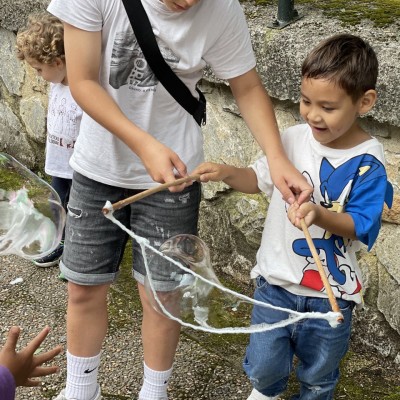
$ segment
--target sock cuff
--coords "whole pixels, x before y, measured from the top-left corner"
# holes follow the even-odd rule
[[[146,380],[155,384],[159,385],[163,385],[167,383],[172,373],[173,369],[173,367],[165,371],[156,371],[148,367],[145,362],[143,363],[144,369],[144,375]]]
[[[92,357],[87,357],[75,356],[72,354],[67,350],[66,354],[68,359],[74,362],[81,363],[89,363],[97,361],[100,361],[101,353],[101,351],[99,354]]]
[[[79,357],[73,355],[67,351],[67,360],[68,370],[71,374],[80,376],[89,374],[93,372],[97,369],[100,364],[101,353],[95,356],[91,357]]]

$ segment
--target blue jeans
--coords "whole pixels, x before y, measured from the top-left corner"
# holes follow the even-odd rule
[[[67,211],[67,206],[69,199],[70,192],[72,184],[72,179],[69,179],[57,177],[52,176],[51,185],[55,190],[59,196],[61,201],[61,204],[66,211]],[[64,229],[61,240],[64,240],[65,236],[65,229]]]
[[[293,356],[297,355],[298,361],[296,369],[296,375],[301,385],[300,394],[292,397],[292,400],[298,399],[305,400],[331,400],[339,377],[339,363],[348,350],[348,344],[350,339],[353,302],[337,299],[340,308],[344,318],[344,323],[335,328],[331,327],[327,321],[322,319],[306,319],[288,326],[250,335],[250,340],[243,363],[244,369],[255,389],[267,396],[277,396],[286,390],[289,376],[293,368]],[[328,299],[295,295],[278,286],[269,285],[263,277],[258,276],[254,298],[269,304],[301,312],[327,312],[332,310]],[[254,306],[252,314],[252,324],[273,323],[288,318],[288,313],[258,306]]]
[[[69,198],[72,183],[72,179],[69,179],[57,177],[52,177],[51,184],[51,185],[59,195],[61,201],[61,205],[63,206],[66,211]]]

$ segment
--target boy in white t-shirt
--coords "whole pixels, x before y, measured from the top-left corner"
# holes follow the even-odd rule
[[[275,400],[286,389],[294,354],[299,360],[295,371],[301,385],[300,392],[291,399],[331,400],[339,377],[339,363],[347,351],[350,334],[352,310],[355,304],[362,305],[362,278],[355,254],[362,242],[371,248],[379,232],[384,201],[391,207],[393,190],[385,174],[383,146],[359,126],[358,117],[368,112],[375,105],[378,64],[374,50],[359,37],[342,33],[325,40],[312,50],[303,63],[302,72],[300,112],[307,124],[291,127],[282,134],[282,141],[286,152],[293,165],[305,175],[315,190],[310,202],[288,206],[274,187],[266,159],[262,158],[246,169],[206,162],[193,171],[201,174],[201,181],[223,181],[234,189],[247,193],[265,192],[271,199],[256,265],[251,274],[257,284],[254,296],[256,300],[301,312],[330,312],[330,304],[317,268],[301,228],[300,219],[304,217],[344,318],[344,323],[333,329],[325,320],[307,320],[267,332],[251,334],[243,366],[254,388],[248,400]],[[287,318],[287,314],[254,305],[251,324],[272,323]]]
[[[37,74],[50,83],[50,88],[47,118],[47,131],[45,172],[52,177],[51,186],[56,190],[65,209],[68,202],[72,179],[73,169],[68,165],[73,152],[76,140],[78,136],[82,113],[81,109],[72,97],[68,84],[63,37],[63,25],[60,20],[49,13],[45,13],[34,14],[29,17],[27,27],[17,34],[17,56],[20,60],[24,60],[37,71]],[[48,267],[58,264],[63,252],[64,244],[64,233],[60,244],[53,252],[42,258],[33,261],[38,267]]]
[[[84,111],[80,132],[71,161],[74,172],[67,218],[65,246],[60,268],[68,280],[67,357],[67,385],[55,399],[99,400],[101,396],[98,375],[102,346],[107,330],[107,294],[110,286],[118,276],[120,264],[128,237],[126,233],[102,215],[101,210],[106,201],[114,202],[164,182],[172,182],[178,177],[183,177],[203,160],[203,135],[194,118],[171,96],[152,71],[137,40],[121,0],[51,0],[48,10],[64,22],[66,55],[69,83],[74,97]],[[256,63],[244,14],[238,0],[140,0],[148,17],[161,52],[166,61],[195,97],[196,87],[206,65],[210,66],[218,78],[227,80],[238,103],[239,108],[251,131],[268,156],[275,182],[288,201],[294,201],[295,193],[301,192],[301,200],[308,197],[311,187],[287,159],[282,147],[271,102],[255,69]],[[169,237],[178,234],[196,234],[201,194],[198,182],[187,186],[181,185],[168,191],[155,194],[116,211],[114,217],[158,248]],[[143,310],[142,337],[144,360],[144,379],[138,398],[142,400],[164,400],[168,398],[167,389],[181,326],[154,310],[144,287],[146,271],[139,243],[133,241],[133,275],[136,280]],[[160,262],[151,274],[157,291],[171,290],[171,274],[165,274],[165,266]]]

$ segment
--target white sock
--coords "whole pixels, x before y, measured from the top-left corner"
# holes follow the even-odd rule
[[[168,381],[172,373],[173,367],[166,371],[155,371],[151,369],[144,363],[144,373],[143,384],[141,390],[139,394],[139,400],[168,400],[167,391]]]
[[[65,395],[67,399],[86,400],[92,400],[96,394],[98,385],[97,383],[98,369],[100,362],[101,353],[93,357],[78,357],[73,355],[67,351],[67,381]]]
[[[264,395],[255,389],[253,389],[250,395],[247,400],[277,400],[279,399],[279,395],[271,397]]]

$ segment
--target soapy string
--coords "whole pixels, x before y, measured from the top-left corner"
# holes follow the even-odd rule
[[[304,319],[323,319],[327,320],[331,327],[335,327],[339,324],[338,320],[341,315],[340,313],[331,311],[326,313],[314,312],[300,312],[271,305],[254,299],[234,291],[213,281],[209,280],[186,267],[177,261],[151,246],[148,240],[136,234],[125,226],[113,216],[113,208],[111,203],[107,202],[104,208],[108,209],[109,212],[105,213],[105,216],[122,229],[140,245],[150,288],[158,306],[164,315],[186,327],[205,332],[221,334],[237,334],[263,332],[283,327],[297,322]],[[159,298],[153,284],[151,273],[148,263],[148,257],[145,249],[150,249],[151,251],[172,263],[184,271],[210,285],[245,301],[258,306],[284,312],[290,314],[289,318],[273,324],[264,323],[252,325],[249,327],[229,327],[217,328],[210,326],[203,321],[198,322],[202,325],[195,325],[191,323],[183,321],[169,312]]]

